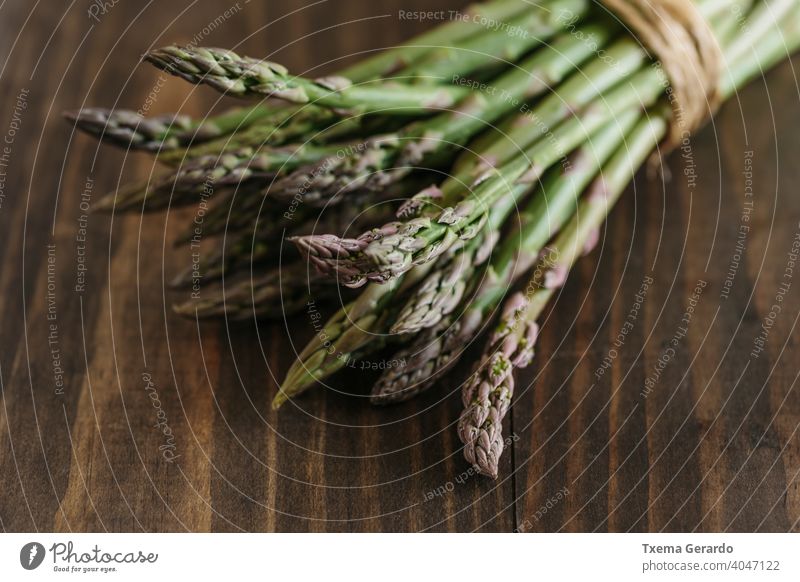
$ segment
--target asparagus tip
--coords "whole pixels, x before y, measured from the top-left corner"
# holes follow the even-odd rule
[[[71,123],[75,124],[79,121],[80,117],[80,110],[66,110],[61,113],[62,117]]]
[[[115,208],[116,200],[116,193],[112,192],[103,196],[91,205],[91,212],[95,212],[104,213],[111,212]]]
[[[192,302],[186,301],[188,302],[178,303],[172,304],[172,308],[173,312],[179,315],[186,317],[189,317],[195,314],[194,306]]]
[[[282,389],[282,387],[272,400],[271,406],[272,410],[278,410],[288,399],[288,397]]]
[[[288,238],[297,248],[301,255],[311,262],[323,274],[332,274],[336,272],[348,278],[358,274],[352,267],[354,258],[366,248],[367,244],[361,239],[344,238],[329,234],[315,234],[311,235],[295,236]],[[351,286],[346,281],[346,285]]]

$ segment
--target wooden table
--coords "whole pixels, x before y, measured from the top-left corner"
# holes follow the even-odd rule
[[[496,482],[468,474],[453,427],[460,408],[458,387],[469,366],[462,366],[433,392],[395,409],[373,409],[362,400],[322,389],[275,414],[268,404],[293,355],[284,324],[231,324],[181,319],[169,310],[176,296],[165,282],[189,263],[187,252],[171,247],[172,236],[193,216],[193,208],[146,216],[86,214],[87,205],[124,179],[147,176],[154,166],[148,157],[103,146],[71,131],[59,112],[91,104],[200,114],[219,104],[213,90],[193,88],[136,62],[146,48],[177,41],[231,47],[250,55],[267,55],[296,71],[331,72],[340,57],[396,43],[432,24],[400,18],[398,10],[457,8],[454,0],[391,0],[368,2],[119,2],[86,14],[88,3],[14,2],[0,6],[1,134],[10,138],[0,209],[2,320],[0,439],[0,526],[6,531],[473,531],[797,531],[800,517],[800,399],[796,388],[800,339],[795,331],[800,303],[799,266],[789,254],[799,234],[800,106],[793,59],[744,90],[694,139],[688,156],[670,155],[671,183],[640,175],[616,209],[593,254],[580,262],[545,320],[536,363],[518,376],[518,391],[506,431],[514,437]],[[294,346],[314,334],[305,313],[288,321]],[[368,376],[356,372],[339,378],[336,385],[364,394]],[[692,306],[690,324],[680,322]],[[480,341],[465,360],[475,359]]]

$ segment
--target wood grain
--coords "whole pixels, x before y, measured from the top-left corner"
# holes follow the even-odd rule
[[[398,18],[398,10],[456,9],[454,1],[390,0],[383,2],[208,2],[181,0],[175,2],[117,3],[94,22],[79,3],[7,2],[0,5],[0,134],[8,130],[20,90],[28,90],[0,204],[0,320],[2,324],[0,359],[0,528],[11,531],[797,531],[800,508],[797,375],[800,281],[789,288],[760,357],[749,355],[784,277],[800,214],[797,196],[800,104],[792,60],[743,91],[691,142],[698,186],[688,189],[681,155],[670,156],[671,182],[639,176],[604,229],[598,250],[580,262],[548,314],[534,366],[519,374],[519,391],[508,426],[514,440],[496,483],[466,475],[453,425],[459,412],[458,387],[470,364],[462,365],[434,391],[395,409],[373,409],[364,402],[367,375],[342,374],[335,383],[351,396],[323,389],[275,414],[268,404],[297,346],[314,332],[302,316],[283,324],[196,323],[171,314],[174,294],[164,282],[190,259],[170,242],[193,211],[188,208],[145,217],[88,215],[86,290],[75,292],[82,191],[95,199],[123,179],[146,176],[155,169],[148,157],[100,146],[63,124],[59,112],[89,104],[139,108],[156,89],[152,113],[175,111],[197,114],[231,105],[206,89],[192,88],[136,63],[147,47],[201,37],[203,43],[271,57],[297,71],[329,72],[363,52],[400,42],[430,24]],[[719,297],[736,245],[742,213],[745,151],[753,151],[754,204],[745,248],[728,298]],[[686,335],[649,395],[641,394],[700,280],[707,281]],[[598,379],[594,374],[610,351],[646,277],[653,281],[613,366]],[[159,413],[174,434],[174,462],[165,461]],[[211,27],[227,8],[233,14]],[[57,390],[54,362],[64,390]]]

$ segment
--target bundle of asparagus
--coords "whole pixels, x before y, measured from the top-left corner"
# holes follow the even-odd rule
[[[272,404],[276,408],[353,362],[388,347],[403,366],[386,369],[373,388],[370,401],[378,405],[404,401],[424,391],[456,363],[467,346],[501,313],[481,360],[463,386],[464,409],[457,426],[467,460],[481,473],[495,478],[503,447],[502,422],[514,394],[513,369],[529,365],[538,332],[537,318],[581,255],[590,251],[606,216],[639,166],[675,132],[688,91],[674,91],[675,66],[661,66],[658,42],[641,43],[628,32],[630,0],[595,4],[587,0],[491,0],[469,7],[463,16],[331,76],[315,79],[293,76],[282,66],[220,49],[172,46],[150,52],[145,59],[168,72],[234,96],[258,99],[257,104],[198,121],[177,114],[148,119],[127,111],[87,110],[67,115],[84,131],[115,145],[154,153],[170,169],[155,181],[127,186],[99,201],[99,208],[150,210],[208,200],[208,192],[219,191],[203,222],[203,235],[223,239],[199,266],[207,280],[223,279],[200,299],[177,305],[176,312],[193,317],[269,317],[276,299],[288,310],[300,310],[310,298],[342,297],[338,284],[361,290],[320,329],[289,370]],[[663,5],[691,15],[675,33],[681,42],[713,47],[722,67],[712,69],[698,98],[725,98],[800,45],[800,0],[671,0]],[[300,253],[281,257],[278,252],[286,235]],[[194,274],[181,272],[174,284],[185,285]],[[232,276],[236,283],[228,290],[223,281]],[[191,230],[178,243],[193,239]]]

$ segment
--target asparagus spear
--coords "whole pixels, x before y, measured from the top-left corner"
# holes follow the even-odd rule
[[[223,196],[218,196],[216,203],[208,208],[199,225],[194,221],[187,225],[183,232],[177,236],[174,242],[175,246],[186,244],[199,237],[211,237],[224,233],[238,232],[247,229],[255,229],[257,222],[260,229],[268,228],[268,232],[280,231],[292,222],[284,214],[284,210],[270,203],[270,200],[260,195],[263,188],[257,184],[250,183],[240,185],[225,192]],[[252,201],[252,206],[240,213],[238,200],[245,200]],[[302,220],[302,216],[297,217]]]
[[[502,436],[502,420],[509,408],[514,388],[513,368],[525,368],[534,356],[533,347],[536,341],[539,329],[536,323],[523,320],[524,325],[519,325],[523,313],[534,305],[540,310],[543,302],[550,298],[541,292],[534,301],[527,302],[522,294],[515,294],[506,305],[500,324],[491,339],[493,350],[466,384],[463,396],[466,408],[459,420],[458,433],[464,445],[464,456],[478,473],[497,478],[499,458],[504,447]]]
[[[358,231],[369,226],[383,223],[392,212],[391,200],[404,194],[396,189],[387,192],[387,203],[379,204],[377,200],[362,200],[356,204],[336,206],[321,213],[298,214],[289,218],[282,211],[274,221],[268,216],[258,216],[252,223],[252,230],[244,230],[230,242],[223,240],[219,248],[201,260],[198,265],[191,265],[172,280],[171,287],[183,287],[192,284],[198,274],[207,282],[230,276],[242,267],[249,265],[252,273],[252,267],[278,255],[281,239],[284,232],[311,232],[318,230],[345,232],[351,229]],[[172,306],[176,312],[185,316],[205,318],[225,316],[236,321],[248,318],[265,319],[280,317],[274,308],[276,300],[281,299],[281,312],[285,315],[297,313],[309,297],[328,298],[339,289],[329,279],[307,274],[305,267],[301,273],[295,264],[291,263],[282,269],[268,269],[266,273],[236,284],[232,289],[222,288],[206,291],[201,298]],[[228,215],[227,219],[232,228],[245,228],[240,224],[245,220]],[[202,236],[209,236],[208,224],[206,220],[202,224]]]
[[[223,287],[203,294],[198,298],[174,305],[173,310],[180,315],[204,319],[218,317],[240,321],[248,319],[273,319],[290,316],[300,311],[307,303],[310,298],[318,299],[332,297],[337,293],[337,288],[327,281],[309,272],[303,263],[293,263],[287,266],[268,269],[265,273],[253,279],[239,282],[230,287]]]
[[[503,449],[502,420],[508,409],[514,389],[513,370],[527,366],[532,359],[538,328],[535,320],[566,277],[566,273],[581,254],[587,251],[610,210],[636,171],[666,132],[665,114],[644,117],[630,133],[625,145],[608,162],[582,199],[574,216],[549,247],[549,251],[526,286],[526,292],[513,295],[504,308],[502,317],[488,343],[488,347],[476,370],[463,387],[462,396],[465,408],[459,420],[458,435],[465,445],[464,455],[477,472],[496,478],[499,458]]]
[[[169,114],[151,117],[145,117],[137,112],[123,109],[87,108],[77,111],[64,112],[64,116],[81,130],[111,144],[124,148],[157,152],[175,149],[194,143],[206,141],[225,135],[258,122],[277,130],[293,112],[286,108],[279,109],[262,104],[249,108],[234,108],[220,115],[203,120],[194,120],[185,115]],[[296,113],[301,108],[294,108]]]
[[[211,251],[196,264],[191,265],[176,275],[169,284],[172,288],[190,287],[199,273],[204,281],[212,281],[231,275],[239,267],[244,264],[254,265],[277,257],[280,250],[278,241],[271,237],[242,234],[231,241],[223,240],[218,247]]]
[[[489,163],[498,165],[496,157],[498,150],[489,150],[505,141],[513,141],[519,144],[519,149],[523,149],[531,140],[526,139],[519,127],[520,121],[516,113],[508,116],[496,127],[488,128],[473,140],[454,162],[451,173],[466,181],[472,175],[479,174],[478,167],[485,167]],[[707,20],[716,19],[714,30],[722,45],[721,30],[727,30],[730,22],[738,24],[731,16],[736,8],[741,12],[745,11],[753,0],[702,0],[697,3],[698,10]],[[558,93],[546,98],[552,101],[548,107],[557,110],[561,108],[563,113],[577,108],[574,103],[562,101],[562,96],[580,88],[566,86],[571,83],[578,85],[580,82],[577,75],[558,87]],[[536,136],[553,127],[565,117],[543,119],[542,105],[538,105],[535,115],[528,116],[528,121],[534,121],[538,132],[531,134]],[[596,38],[576,28],[571,24],[567,26],[575,36],[583,37],[585,41],[602,49]],[[602,83],[606,76],[600,71],[587,69],[583,69],[583,78],[589,77]],[[617,59],[604,50],[602,61],[613,62]],[[592,98],[612,85],[603,83],[603,89],[598,88]],[[602,67],[602,63],[593,63],[593,67]]]
[[[453,313],[474,283],[481,266],[488,260],[500,238],[500,230],[510,210],[505,204],[499,210],[491,212],[484,231],[472,239],[453,245],[438,262],[437,267],[424,281],[413,290],[398,314],[390,330],[392,334],[408,334],[436,326],[447,316]],[[519,184],[514,186],[509,198],[515,201],[520,199],[531,188],[526,184]]]
[[[472,284],[479,286],[475,296],[465,308],[463,313],[453,313],[417,337],[395,357],[407,362],[405,367],[386,370],[373,388],[371,399],[372,404],[387,404],[406,400],[429,388],[438,377],[457,361],[465,348],[470,345],[514,281],[531,266],[541,254],[545,244],[574,213],[582,190],[597,173],[599,166],[624,144],[625,137],[641,115],[634,109],[608,124],[580,148],[571,154],[567,164],[550,169],[528,205],[520,214],[515,230],[505,240],[492,258],[487,274]]]
[[[184,148],[174,148],[159,152],[158,161],[169,166],[177,166],[189,160],[212,155],[218,156],[223,152],[251,147],[255,148],[283,146],[295,142],[306,142],[309,136],[317,135],[336,123],[342,123],[341,118],[332,111],[322,108],[307,105],[281,109],[275,120],[244,125],[230,132],[222,133],[214,140],[192,140],[192,147]],[[321,143],[320,139],[312,139],[313,144]],[[351,125],[357,125],[358,119],[353,119]]]
[[[327,158],[341,150],[341,145],[320,146],[308,143],[277,148],[247,148],[223,153],[219,156],[209,155],[192,160],[175,170],[150,181],[132,183],[99,199],[95,208],[102,211],[135,209],[149,211],[196,202],[200,195],[219,186],[237,186],[249,181],[262,182],[272,179],[279,171]]]
[[[798,12],[796,0],[771,0],[757,3],[747,16],[738,35],[733,36],[730,41],[730,45],[726,46],[725,57],[728,67],[732,70],[738,69],[737,62],[743,59],[747,59],[746,53],[758,47],[758,42],[768,42],[777,31],[776,23],[780,25],[784,19],[789,23],[798,19]],[[744,66],[739,70],[744,70]]]
[[[296,108],[297,112],[288,117],[279,125],[256,124],[252,126],[217,139],[187,148],[168,151],[158,155],[158,161],[170,166],[176,166],[196,158],[207,155],[220,155],[222,152],[250,147],[258,149],[266,147],[286,146],[293,143],[308,142],[317,145],[351,142],[360,137],[396,130],[398,124],[404,124],[402,118],[382,116],[360,116],[342,117],[330,110],[310,105]]]
[[[228,95],[240,97],[270,97],[300,104],[310,103],[352,114],[371,112],[401,115],[419,115],[431,110],[452,107],[468,94],[468,88],[453,86],[410,86],[394,82],[374,82],[355,84],[345,77],[333,76],[313,80],[291,75],[282,65],[237,54],[230,50],[210,47],[204,48],[184,47],[173,45],[148,52],[144,59],[167,72],[195,84],[206,84]]]
[[[241,97],[264,95],[300,104],[311,103],[336,110],[360,113],[379,111],[385,114],[417,115],[431,109],[452,107],[468,94],[468,88],[461,86],[410,86],[398,83],[376,82],[353,83],[352,79],[340,75],[311,80],[290,75],[284,67],[276,63],[240,56],[230,50],[213,48],[182,47],[173,45],[149,52],[144,58],[160,68],[195,84],[206,84],[226,93]],[[471,40],[467,47],[471,52],[470,58],[460,59],[446,68],[451,78],[470,73],[483,63],[494,61],[506,51],[522,53],[567,24],[563,14],[569,14],[579,18],[587,12],[589,7],[587,0],[552,0],[552,7],[535,10],[529,9],[513,23],[522,31],[510,40],[504,32],[487,32]],[[447,54],[448,49],[441,49],[431,60],[439,61],[443,50]],[[426,65],[420,65],[419,74],[427,74]]]
[[[287,205],[274,199],[256,183],[243,184],[206,212],[202,224],[202,236],[213,236],[224,233],[251,233],[260,237],[282,231],[285,227],[290,233],[305,232],[328,232],[329,220],[317,220],[317,217],[348,216],[368,211],[368,207],[392,200],[397,200],[407,197],[410,192],[417,191],[428,179],[421,175],[412,180],[407,180],[388,189],[377,196],[368,197],[357,195],[350,198],[350,204],[333,206],[323,209],[293,202]],[[176,239],[176,244],[187,243],[195,235],[196,229],[194,223]],[[349,225],[347,229],[333,229],[337,232],[359,232],[353,229],[355,224],[366,224],[362,219]],[[377,223],[369,222],[367,227],[373,227]],[[380,210],[385,210],[385,205],[381,205]],[[297,223],[304,226],[296,228]],[[341,222],[332,222],[337,225]]]

